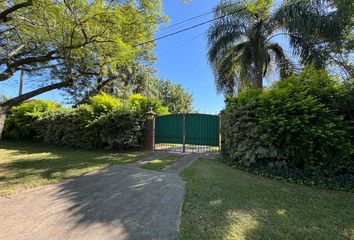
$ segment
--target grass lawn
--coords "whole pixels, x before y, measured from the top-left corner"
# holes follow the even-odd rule
[[[297,239],[301,240],[308,239],[315,240],[354,239],[354,193],[317,189],[283,182],[252,175],[232,168],[218,161],[202,159],[197,161],[182,173],[183,178],[187,181],[187,185],[179,239],[272,239]]]
[[[160,158],[150,161],[141,165],[141,168],[146,169],[160,171],[169,165],[173,164],[175,162],[179,159],[183,157],[183,155],[177,154],[168,154],[170,155],[160,157]]]
[[[0,196],[5,196],[22,189],[31,188],[46,184],[59,182],[65,179],[78,176],[114,164],[121,164],[133,162],[148,154],[143,152],[123,153],[118,153],[99,151],[92,151],[78,150],[59,147],[47,146],[40,144],[35,144],[19,142],[14,142],[0,141]]]

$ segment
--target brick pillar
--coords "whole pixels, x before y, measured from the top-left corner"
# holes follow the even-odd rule
[[[155,118],[156,114],[155,113],[150,111],[150,112],[147,113],[147,115],[145,123],[144,136],[143,149],[149,151],[154,151],[155,139]]]

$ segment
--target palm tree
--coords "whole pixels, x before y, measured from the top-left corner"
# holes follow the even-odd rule
[[[349,59],[353,51],[354,44],[353,27],[354,20],[353,16],[354,10],[354,5],[352,0],[285,0],[279,9],[275,12],[275,17],[279,25],[283,26],[286,30],[288,34],[290,43],[293,48],[295,54],[300,55],[300,62],[304,65],[313,64],[318,69],[324,68],[330,65],[336,65],[341,71],[345,75],[349,78],[354,78],[354,67]]]
[[[280,74],[282,78],[287,76],[292,73],[292,65],[281,46],[277,43],[272,41],[280,27],[272,14],[270,14],[271,7],[271,1],[257,1],[257,3],[238,3],[227,1],[222,1],[215,9],[216,20],[209,30],[208,37],[209,48],[208,57],[216,77],[217,90],[220,92],[234,93],[237,88],[239,92],[248,88],[262,88],[263,84],[263,78],[267,73],[271,64],[276,64],[280,69]]]
[[[296,55],[300,56],[300,62],[305,65],[312,63],[318,68],[323,68],[331,56],[329,53],[335,49],[340,49],[339,36],[343,35],[344,29],[343,12],[339,12],[339,4],[332,8],[329,3],[335,0],[285,0],[281,7],[275,11],[271,12],[273,3],[271,0],[250,0],[241,2],[233,0],[222,0],[215,10],[215,21],[209,30],[208,37],[209,50],[208,57],[216,78],[216,84],[218,92],[234,93],[236,89],[240,91],[249,88],[262,88],[263,80],[271,65],[279,68],[281,79],[293,73],[294,68],[292,63],[278,43],[274,41],[278,35],[286,35]],[[350,0],[336,0],[343,6],[345,2],[350,2]],[[335,13],[332,9],[338,9]]]

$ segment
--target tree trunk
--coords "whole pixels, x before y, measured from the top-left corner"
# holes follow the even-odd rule
[[[19,96],[13,98],[0,104],[0,107],[7,107],[8,109],[21,103],[24,101],[41,94],[55,89],[59,89],[63,87],[69,86],[69,83],[67,82],[60,82],[58,83],[53,84],[43,87],[39,88],[30,92],[28,92]]]
[[[4,107],[0,107],[0,141],[2,137],[2,134],[4,127],[5,122],[8,109],[9,108]]]
[[[256,71],[255,76],[254,82],[253,85],[254,83],[254,88],[261,89],[262,89],[263,85],[263,71],[262,66],[258,66],[255,70]]]

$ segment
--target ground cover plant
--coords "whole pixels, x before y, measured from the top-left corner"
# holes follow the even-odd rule
[[[118,153],[111,151],[88,151],[78,150],[61,147],[30,143],[6,141],[0,141],[0,196],[5,196],[20,190],[39,186],[51,183],[56,183],[72,177],[76,177],[89,172],[107,167],[114,164],[120,164],[131,163],[140,159],[148,154],[144,152],[126,152]]]
[[[330,190],[323,190],[284,182],[258,176],[235,169],[219,161],[213,160],[199,159],[188,168],[182,172],[182,176],[187,183],[182,213],[181,230],[178,239],[221,239],[225,240],[252,239],[309,239],[313,240],[354,239],[354,193]]]

